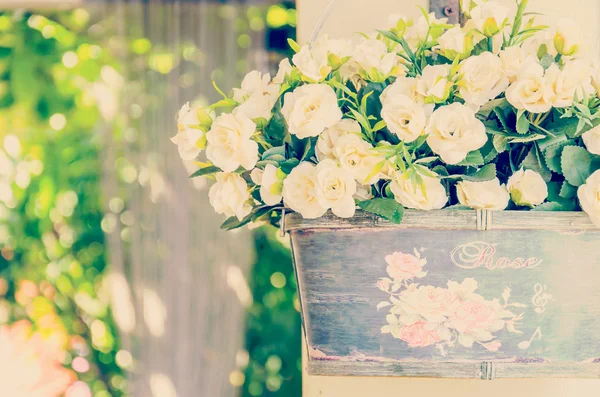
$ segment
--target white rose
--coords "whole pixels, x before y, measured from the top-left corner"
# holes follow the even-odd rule
[[[600,155],[600,126],[597,126],[586,132],[582,136],[583,141],[586,147],[589,152],[596,155]]]
[[[546,183],[540,174],[532,170],[525,170],[521,169],[513,174],[509,179],[507,184],[507,188],[511,196],[513,202],[518,205],[532,207],[536,206],[544,202],[548,196],[548,189]]]
[[[232,173],[220,172],[216,174],[216,183],[209,189],[209,197],[210,203],[217,213],[226,215],[228,217],[236,216],[240,221],[252,212],[251,197],[246,181],[237,173]]]
[[[567,18],[563,18],[558,21],[557,28],[554,34],[553,40],[554,46],[558,54],[565,56],[570,56],[581,55],[587,52],[586,41],[580,26],[575,20]]]
[[[463,59],[467,58],[471,53],[473,49],[473,37],[460,26],[457,26],[448,30],[437,39],[439,45],[435,48],[438,53],[451,60],[458,58]]]
[[[478,31],[488,37],[492,37],[501,31],[514,17],[516,13],[516,4],[510,4],[507,2],[489,1],[477,6],[470,11],[470,20]]]
[[[440,209],[444,207],[448,200],[446,190],[439,179],[425,175],[421,176],[423,180],[423,187],[413,184],[413,180],[408,173],[398,173],[397,177],[393,179],[390,185],[391,190],[397,202],[408,208],[423,210],[429,210]],[[425,189],[426,195],[423,194]]]
[[[382,104],[381,116],[386,123],[389,130],[400,138],[400,140],[407,142],[413,142],[423,134],[427,123],[427,118],[430,114],[431,108],[413,102],[409,97],[402,95],[393,96],[388,94]]]
[[[342,112],[338,106],[337,97],[334,91],[330,86],[323,84],[307,84],[299,87],[284,96],[284,104],[281,111],[287,123],[289,131],[292,135],[296,135],[300,139],[318,136],[327,128],[332,127],[342,119]]]
[[[448,164],[457,164],[464,160],[469,152],[479,149],[486,143],[488,139],[484,124],[475,117],[475,113],[468,107],[459,103],[452,104],[438,108],[432,115],[425,132],[428,134],[427,142],[432,150],[441,157],[442,160]]]
[[[370,200],[374,198],[374,196],[372,192],[372,187],[371,185],[367,185],[357,184],[357,188],[356,192],[353,197],[355,200],[362,201],[366,201]]]
[[[270,74],[263,74],[260,72],[255,70],[248,73],[244,78],[241,84],[241,88],[233,88],[233,99],[239,103],[243,103],[247,99],[254,93],[261,93],[267,91],[269,87],[270,80]]]
[[[597,170],[587,179],[585,184],[579,187],[578,192],[578,196],[582,209],[587,213],[594,224],[600,229],[600,170]]]
[[[235,108],[233,112],[234,114],[241,113],[245,114],[249,118],[253,120],[260,118],[266,119],[267,121],[271,119],[272,115],[272,110],[277,100],[279,92],[279,86],[270,86],[276,89],[269,92],[253,94],[245,100],[242,104]]]
[[[382,42],[376,39],[365,39],[355,48],[354,55],[354,60],[359,67],[361,76],[366,80],[377,82],[382,82],[394,73],[398,63],[396,54],[388,52],[386,45]]]
[[[317,169],[313,164],[306,162],[302,162],[292,170],[283,183],[283,196],[285,205],[294,211],[300,213],[304,218],[313,219],[323,216],[326,212],[327,208],[322,207],[317,199]]]
[[[459,71],[461,78],[459,84],[460,88],[459,90],[460,94],[467,104],[476,109],[478,109],[490,100],[494,99],[507,89],[509,85],[509,80],[505,75],[502,68],[502,63],[499,57],[489,52],[486,52],[478,56],[473,56],[461,62]]]
[[[283,182],[286,175],[279,169],[271,164],[268,164],[265,169],[262,175],[260,193],[261,198],[266,205],[273,206],[279,204],[282,199]]]
[[[251,171],[250,176],[252,181],[255,185],[260,186],[262,183],[262,178],[264,171],[258,168],[255,168]]]
[[[504,185],[500,185],[500,181],[496,178],[492,180],[483,182],[462,181],[457,183],[457,194],[460,203],[475,209],[499,210],[503,210],[507,207],[509,199],[509,194]]]
[[[206,146],[206,138],[205,134],[212,124],[212,119],[208,112],[200,106],[193,110],[187,102],[178,113],[178,132],[175,136],[171,138],[171,141],[178,146],[178,152],[182,160],[194,160]]]
[[[321,161],[328,158],[331,159],[337,159],[334,152],[337,140],[341,137],[349,134],[353,134],[359,136],[361,135],[361,127],[359,123],[351,119],[343,119],[331,127],[326,129],[318,138],[315,150],[317,159]]]
[[[352,134],[348,134],[336,140],[334,151],[335,159],[338,160],[342,168],[351,173],[356,180],[361,184],[371,185],[375,183],[380,179],[377,174],[367,179],[373,172],[377,164],[384,160],[384,159],[376,155],[372,150],[372,146],[357,135]]]
[[[538,62],[533,60],[525,63],[518,76],[516,81],[510,85],[506,92],[506,98],[510,104],[519,110],[526,110],[532,113],[547,113],[552,107],[552,103],[548,102],[544,97],[544,90],[546,82],[544,76],[544,69]]]
[[[170,140],[177,145],[179,154],[182,160],[193,160],[198,156],[205,146],[206,139],[205,136],[205,132],[200,129],[192,128],[186,128],[188,129],[181,130]]]
[[[329,66],[327,56],[327,49],[323,47],[316,47],[312,50],[308,45],[304,45],[299,52],[295,54],[292,58],[293,63],[307,80],[313,82],[322,82],[332,70],[331,66]]]
[[[236,114],[223,114],[214,121],[210,130],[206,135],[208,144],[206,151],[207,158],[216,166],[227,172],[233,172],[241,166],[248,170],[253,169],[258,160],[258,144],[251,139],[256,130],[256,126],[254,122],[242,113]]]
[[[276,75],[273,79],[272,82],[276,84],[283,84],[285,80],[285,77],[291,73],[293,69],[293,68],[288,58],[284,58],[279,64],[278,67],[278,71]]]
[[[428,65],[423,69],[422,74],[418,79],[417,86],[417,92],[426,99],[427,103],[441,103],[447,100],[453,87],[453,83],[450,79],[451,65]]]
[[[317,199],[321,207],[331,209],[334,214],[342,218],[349,218],[353,216],[355,212],[355,204],[353,196],[356,192],[356,182],[351,174],[346,170],[340,167],[332,160],[327,159],[317,164],[317,174],[316,191]]]
[[[591,72],[592,84],[597,93],[600,93],[600,57],[593,57],[591,60],[591,64],[592,70]]]
[[[551,55],[552,57],[556,57],[557,53],[553,41],[553,33],[547,30],[543,30],[534,34],[534,35],[523,42],[522,47],[527,53],[537,57],[538,53]]]
[[[506,77],[509,79],[510,83],[514,82],[519,74],[524,63],[533,59],[534,55],[527,51],[523,48],[518,46],[513,46],[505,49],[500,52],[499,57],[502,64],[502,69]]]
[[[409,77],[398,77],[394,83],[385,88],[380,97],[382,104],[388,100],[388,98],[392,98],[398,96],[405,96],[411,99],[415,103],[422,105],[425,105],[425,97],[419,93],[418,88],[419,81],[417,78]],[[428,104],[428,112],[431,113],[436,105],[433,104]]]
[[[425,16],[420,16],[413,24],[408,24],[403,36],[409,45],[411,49],[415,49],[422,45],[429,34],[429,40],[434,40],[441,34],[442,30],[438,26],[447,24],[448,18],[436,18],[435,13],[431,12],[426,19]]]
[[[234,111],[234,113],[244,113],[248,118],[252,119],[263,118],[270,121],[272,114],[272,109],[278,99],[280,91],[280,85],[270,83],[270,74],[263,75],[257,71],[252,71],[245,76],[243,80],[240,88],[234,88],[233,93],[233,99],[240,104]]]
[[[292,57],[293,63],[308,81],[317,83],[323,81],[332,70],[341,66],[343,58],[350,56],[352,51],[349,40],[329,38],[326,34],[318,38],[312,45],[304,45],[299,52]],[[334,64],[329,64],[331,59]]]
[[[574,103],[575,97],[582,99],[586,96],[594,92],[591,79],[592,70],[591,63],[585,60],[573,60],[566,63],[561,71],[557,64],[552,64],[545,74],[544,97],[545,101],[551,103],[554,107],[559,108],[571,107]]]

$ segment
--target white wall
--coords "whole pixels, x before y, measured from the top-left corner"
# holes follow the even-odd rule
[[[420,15],[417,5],[428,9],[429,0],[337,0],[333,7],[333,11],[320,32],[335,35],[349,35],[356,32],[366,32],[385,27],[389,14],[397,14],[415,17]],[[600,0],[530,0],[530,11],[546,14],[539,17],[540,23],[546,23],[564,17],[573,18],[580,22],[592,46],[596,49],[600,49]],[[300,41],[308,41],[317,22],[331,0],[297,0],[298,12],[298,32]]]
[[[407,396],[482,397],[600,397],[600,380],[571,380],[559,379],[537,380],[496,380],[492,381],[388,378],[351,378],[310,376],[304,375],[304,397],[311,397]],[[334,35],[346,35],[356,32],[367,32],[385,25],[388,15],[396,13],[411,16],[418,16],[419,12],[415,5],[428,6],[429,0],[338,0],[332,14],[323,27],[322,32]],[[591,46],[597,52],[600,48],[600,0],[531,0],[531,11],[542,12],[547,15],[541,21],[547,23],[562,17],[575,18],[584,30]],[[310,38],[313,29],[330,0],[297,0],[299,15],[299,42],[305,42]]]

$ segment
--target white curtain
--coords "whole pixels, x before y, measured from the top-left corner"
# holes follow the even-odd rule
[[[207,181],[189,180],[187,176],[194,166],[184,167],[169,139],[176,131],[176,113],[184,102],[198,99],[211,102],[217,99],[211,80],[215,78],[226,92],[250,69],[256,68],[265,71],[269,68],[268,55],[264,47],[264,31],[253,32],[244,27],[248,6],[236,2],[125,1],[121,0],[92,5],[106,28],[98,32],[118,58],[119,72],[125,79],[120,91],[117,117],[103,127],[106,141],[104,190],[107,206],[107,222],[115,227],[108,233],[113,273],[109,280],[114,302],[114,313],[123,333],[125,348],[131,351],[136,363],[131,375],[131,395],[142,397],[235,396],[236,390],[229,382],[229,375],[244,358],[243,347],[245,308],[253,300],[246,281],[253,258],[249,232],[225,233],[218,229],[223,217],[214,213],[208,202]],[[250,37],[250,46],[240,45],[240,34]],[[149,45],[145,38],[153,45],[150,53],[139,54]]]

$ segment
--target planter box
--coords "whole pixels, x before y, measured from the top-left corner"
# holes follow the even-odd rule
[[[297,214],[287,214],[284,227],[290,232],[309,356],[308,373],[315,375],[435,377],[456,378],[530,378],[547,377],[600,378],[600,232],[583,213],[555,212],[525,212],[443,211],[407,211],[401,225],[394,225],[370,214],[359,212],[353,219],[343,220],[333,216],[307,221]]]

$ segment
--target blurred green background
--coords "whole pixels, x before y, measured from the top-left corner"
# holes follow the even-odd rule
[[[10,325],[24,319],[33,325],[33,331],[60,352],[60,363],[76,375],[78,381],[65,393],[69,397],[129,396],[128,380],[130,371],[135,371],[135,359],[122,341],[110,307],[110,294],[105,282],[109,252],[105,232],[110,227],[106,212],[127,207],[128,193],[123,193],[120,201],[113,198],[108,207],[104,203],[102,162],[105,140],[98,132],[97,125],[104,122],[100,105],[90,90],[103,74],[122,70],[123,50],[135,57],[143,70],[166,75],[173,68],[172,57],[150,39],[141,37],[115,45],[114,38],[103,36],[99,28],[104,23],[82,8],[57,11],[15,10],[0,12],[0,325]],[[253,302],[247,312],[245,345],[247,356],[238,369],[229,374],[229,380],[243,396],[301,396],[300,328],[299,305],[289,249],[273,228],[253,229],[256,262],[248,282],[253,294]],[[233,40],[241,47],[248,46],[248,30],[264,35],[266,49],[272,58],[287,56],[286,39],[295,35],[295,12],[293,2],[258,5],[240,18]],[[165,133],[165,146],[176,128]],[[113,130],[116,135],[125,134],[118,124]],[[120,216],[127,225],[127,211]]]

